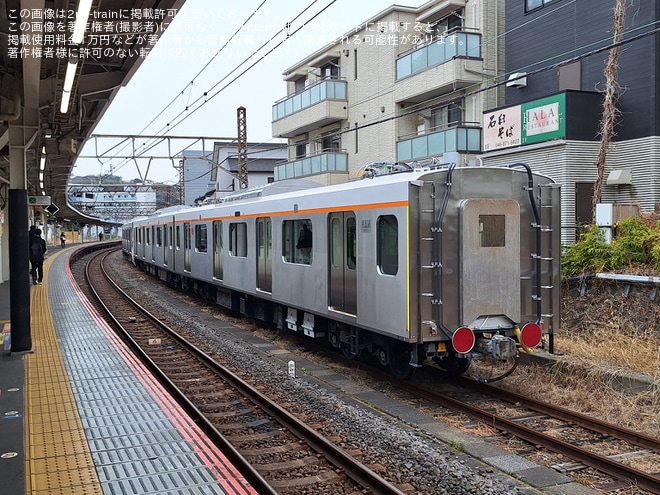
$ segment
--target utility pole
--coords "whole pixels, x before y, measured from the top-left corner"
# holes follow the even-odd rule
[[[246,111],[245,107],[242,106],[237,108],[238,146],[238,177],[240,189],[247,189],[248,187],[247,150],[247,134]]]

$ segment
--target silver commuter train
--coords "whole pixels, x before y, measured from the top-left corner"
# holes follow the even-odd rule
[[[234,195],[220,203],[198,207],[174,207],[160,210],[147,217],[136,218],[124,225],[122,246],[125,257],[143,269],[181,289],[193,291],[231,309],[315,339],[324,339],[348,356],[370,353],[396,376],[406,377],[427,358],[454,374],[466,371],[472,358],[485,357],[503,362],[516,357],[521,347],[529,351],[559,324],[560,230],[559,186],[547,177],[533,173],[524,163],[506,167],[457,167],[425,168],[367,178],[338,185],[296,189],[296,181],[285,181]]]

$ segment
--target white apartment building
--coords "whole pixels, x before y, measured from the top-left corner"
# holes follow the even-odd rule
[[[391,6],[333,42],[290,67],[283,73],[287,89],[287,95],[273,105],[272,135],[288,139],[288,161],[274,169],[275,181],[302,176],[326,184],[344,182],[360,175],[363,166],[376,162],[421,162],[433,159],[441,163],[476,164],[476,157],[481,153],[482,112],[502,104],[503,88],[486,89],[504,69],[503,43],[498,36],[504,30],[504,0],[432,0],[419,7]]]

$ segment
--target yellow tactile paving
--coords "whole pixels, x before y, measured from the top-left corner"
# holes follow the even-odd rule
[[[33,352],[25,355],[25,423],[26,491],[27,495],[101,495],[102,491],[76,406],[53,326],[47,287],[47,277],[52,259],[48,258],[45,264],[46,277],[43,285],[31,287],[31,323]]]

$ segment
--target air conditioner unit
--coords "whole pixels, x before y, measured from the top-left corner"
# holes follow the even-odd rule
[[[508,78],[508,82],[506,83],[506,87],[522,88],[527,86],[527,80],[526,75],[527,75],[526,71],[521,73],[515,73],[511,74]]]
[[[631,169],[617,169],[611,171],[608,175],[606,181],[606,185],[632,185],[632,178]]]

